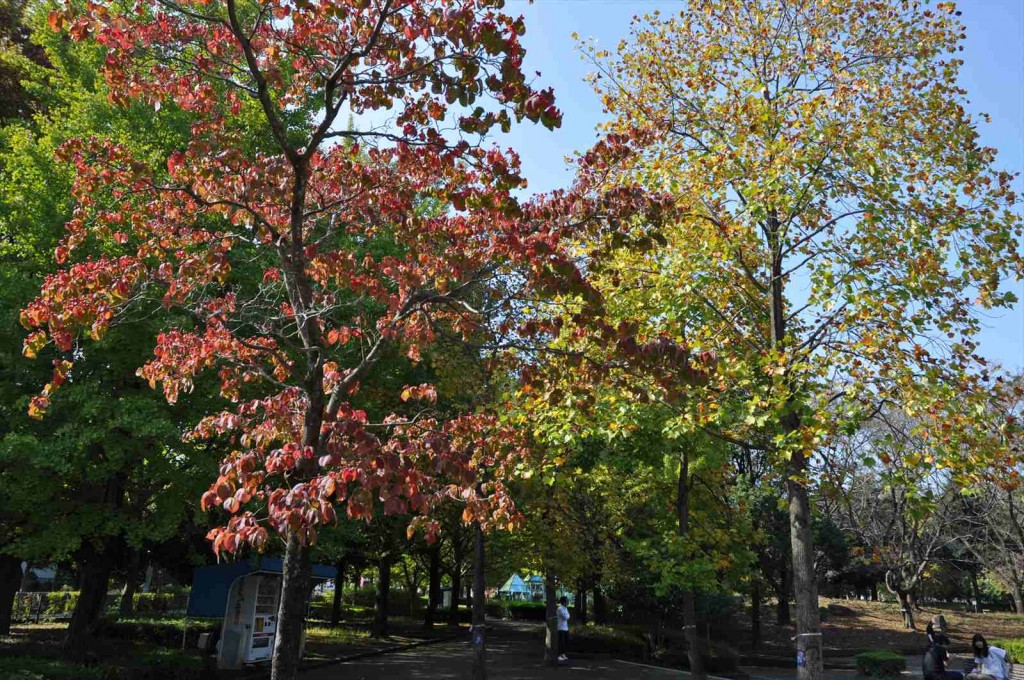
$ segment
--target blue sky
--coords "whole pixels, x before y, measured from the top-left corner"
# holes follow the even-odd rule
[[[677,11],[681,3],[662,0],[537,0],[532,5],[524,0],[510,0],[505,9],[510,14],[522,14],[526,20],[527,72],[540,71],[539,85],[553,87],[564,118],[562,129],[551,132],[530,124],[520,125],[499,140],[502,145],[510,145],[519,151],[531,191],[546,191],[567,185],[572,176],[564,159],[574,151],[587,149],[595,138],[595,127],[603,118],[598,100],[583,79],[591,67],[580,59],[571,34],[595,38],[601,46],[611,51],[628,32],[632,16],[659,9],[665,12]],[[967,0],[960,3],[968,34],[963,55],[962,84],[969,93],[971,112],[991,114],[992,123],[981,125],[982,142],[999,150],[999,163],[1006,169],[1024,169],[1024,0]],[[1013,311],[985,317],[982,339],[982,353],[1010,368],[1024,368],[1024,304]],[[1013,287],[1024,300],[1024,283]],[[1024,196],[1024,181],[1018,180],[1017,191]]]

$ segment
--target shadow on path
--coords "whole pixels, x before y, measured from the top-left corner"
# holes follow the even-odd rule
[[[542,680],[558,678],[562,680],[606,680],[628,678],[640,680],[678,680],[689,678],[688,673],[620,661],[609,658],[575,658],[555,669],[543,665],[543,645],[537,638],[517,629],[499,625],[488,633],[488,680]],[[471,680],[472,654],[468,639],[426,646],[380,656],[317,668],[300,674],[301,680]]]

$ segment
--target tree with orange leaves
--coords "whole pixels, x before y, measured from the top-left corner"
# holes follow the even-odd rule
[[[388,347],[400,347],[415,362],[440,331],[467,338],[486,334],[498,304],[495,284],[512,265],[528,273],[527,287],[572,268],[552,232],[527,219],[512,193],[522,185],[516,154],[483,145],[484,134],[525,119],[553,128],[561,121],[550,91],[534,90],[522,72],[524,22],[500,12],[501,1],[334,0],[294,3],[278,0],[153,0],[129,5],[109,1],[74,3],[50,16],[50,27],[106,48],[105,76],[115,102],[179,107],[195,115],[189,143],[157,165],[116,143],[82,139],[63,145],[61,156],[74,165],[76,210],[55,256],[62,268],[47,279],[38,298],[23,312],[28,357],[51,341],[61,352],[50,383],[30,407],[37,417],[45,412],[51,394],[72,375],[83,336],[97,338],[132,313],[168,307],[191,321],[168,326],[157,338],[154,356],[138,373],[173,401],[190,391],[201,373],[215,371],[228,408],[202,420],[189,435],[228,443],[219,477],[203,497],[203,507],[223,509],[230,519],[210,534],[216,551],[234,553],[247,544],[262,549],[275,530],[285,542],[285,573],[272,678],[295,677],[309,570],[309,545],[342,503],[350,516],[369,518],[380,500],[385,513],[416,512],[425,518],[439,498],[456,495],[466,506],[468,519],[485,526],[509,524],[515,516],[502,474],[524,451],[515,433],[488,414],[472,413],[446,422],[410,406],[435,399],[432,385],[409,385],[400,393],[411,408],[375,424],[352,400]],[[390,111],[387,123],[364,123],[363,114]],[[356,114],[356,125],[339,125],[343,110]],[[481,466],[490,470],[485,484],[477,478]]]

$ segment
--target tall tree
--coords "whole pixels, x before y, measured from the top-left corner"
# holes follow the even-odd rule
[[[845,424],[858,421],[889,397],[915,411],[941,410],[938,385],[954,394],[976,380],[974,307],[1008,307],[1015,299],[1000,283],[1021,273],[1021,220],[1013,210],[1012,174],[994,169],[996,151],[979,145],[975,120],[966,111],[966,94],[957,83],[964,30],[953,3],[869,0],[789,2],[762,0],[693,0],[676,15],[640,17],[614,56],[592,47],[596,86],[611,117],[604,141],[580,160],[586,182],[641,187],[670,196],[675,218],[667,229],[625,219],[590,251],[629,248],[638,255],[619,259],[614,274],[660,303],[666,313],[652,317],[668,337],[718,354],[717,379],[690,402],[693,426],[769,451],[783,470],[788,492],[797,626],[798,678],[821,678],[823,665],[811,521],[809,464],[823,438]],[[926,384],[928,397],[907,389]],[[973,463],[955,456],[952,465]]]
[[[25,82],[31,82],[33,73],[37,71],[36,66],[49,66],[43,46],[32,39],[31,18],[27,16],[29,9],[28,0],[1,0],[0,5],[0,124],[7,124],[13,121],[28,119],[42,108],[43,101],[38,90],[33,93]]]
[[[884,584],[899,599],[904,626],[915,630],[913,593],[918,589],[928,569],[946,549],[959,544],[969,528],[962,520],[962,508],[958,498],[961,491],[955,487],[949,472],[918,464],[921,458],[935,459],[941,457],[913,432],[912,423],[898,414],[883,412],[852,438],[839,438],[830,461],[824,480],[840,499],[833,520],[862,545],[870,546],[872,561],[884,571]],[[838,471],[846,471],[842,478],[837,477]]]
[[[47,28],[43,6],[35,6],[16,27],[20,37],[0,46],[3,60],[30,53],[40,58],[20,61],[19,82],[46,102],[29,117],[1,121],[0,134],[0,314],[8,320],[0,337],[0,524],[0,547],[6,564],[24,559],[46,562],[75,558],[84,595],[78,599],[63,649],[69,658],[84,654],[107,592],[112,566],[126,550],[169,539],[194,522],[196,499],[217,467],[209,449],[180,443],[186,424],[200,412],[167,405],[136,376],[136,367],[152,350],[156,325],[140,317],[129,318],[112,336],[79,351],[74,381],[54,400],[52,418],[46,424],[30,420],[24,411],[46,375],[22,356],[14,319],[37,292],[71,214],[69,166],[54,158],[54,149],[69,138],[84,136],[121,140],[141,156],[166,154],[186,140],[190,116],[173,106],[157,111],[148,106],[115,108],[99,75],[104,55],[98,46],[66,42]],[[6,625],[11,592],[4,591],[5,605],[0,607],[0,628]],[[61,357],[45,349],[46,358],[61,366]]]
[[[25,346],[32,353],[50,341],[67,354],[83,332],[99,337],[139,300],[153,300],[191,315],[191,323],[169,323],[141,374],[174,402],[206,370],[216,369],[229,408],[200,422],[194,437],[225,436],[236,442],[203,506],[221,508],[231,519],[210,535],[217,551],[267,544],[266,520],[285,542],[283,589],[271,677],[290,680],[297,672],[302,617],[309,583],[309,548],[319,525],[335,519],[334,503],[342,501],[351,517],[371,516],[378,496],[386,513],[429,510],[433,476],[439,469],[468,489],[472,519],[507,522],[509,498],[495,480],[476,497],[473,461],[495,453],[493,433],[471,448],[450,443],[479,434],[487,421],[472,418],[449,426],[407,422],[411,414],[395,416],[405,433],[380,439],[350,399],[387,346],[397,344],[415,360],[440,325],[463,335],[479,330],[487,307],[474,307],[474,293],[509,262],[537,260],[530,271],[546,273],[552,265],[566,265],[549,230],[524,230],[512,191],[522,185],[516,157],[478,144],[481,134],[524,118],[554,127],[561,119],[550,92],[533,90],[521,70],[523,21],[503,15],[489,1],[325,0],[298,5],[281,0],[151,1],[126,14],[113,2],[92,3],[50,15],[51,24],[76,39],[96,41],[107,49],[105,74],[116,102],[176,103],[197,117],[188,144],[156,168],[120,145],[79,140],[62,149],[76,167],[76,211],[57,257],[64,265],[22,317],[34,329]],[[343,108],[355,113],[391,110],[389,122],[340,127]],[[401,246],[397,252],[377,252],[370,246],[383,233]],[[102,255],[70,258],[87,243],[102,244]],[[407,399],[429,398],[434,391],[422,386],[405,389]],[[446,207],[438,216],[416,209],[426,199]],[[44,412],[56,381],[31,406]],[[239,273],[255,268],[260,275],[255,286]],[[378,313],[362,313],[368,302]]]

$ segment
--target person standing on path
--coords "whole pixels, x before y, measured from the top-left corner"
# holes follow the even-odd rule
[[[559,661],[569,661],[566,653],[568,645],[569,635],[569,624],[570,614],[568,608],[568,598],[564,596],[559,599],[559,605],[557,609],[557,631],[558,637]]]

